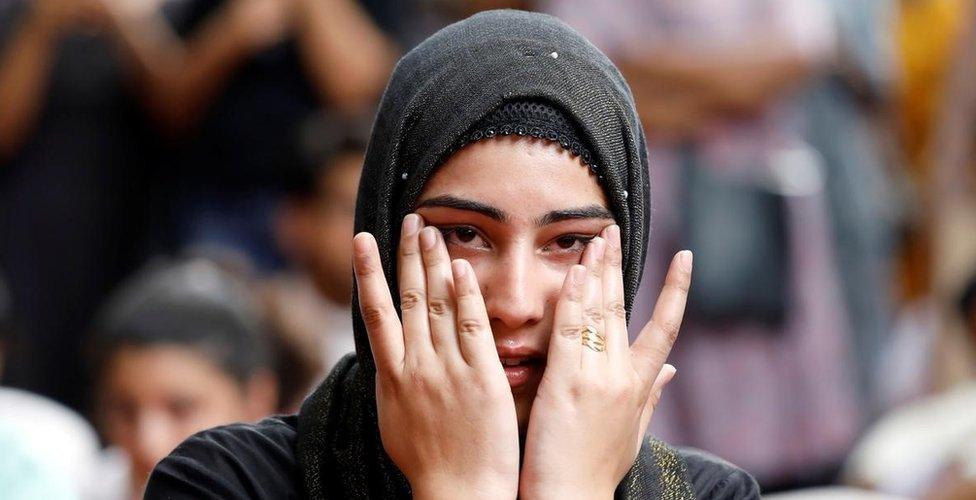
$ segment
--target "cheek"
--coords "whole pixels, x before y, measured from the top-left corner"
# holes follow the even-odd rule
[[[128,448],[133,440],[138,409],[137,404],[114,395],[112,403],[107,403],[103,409],[101,415],[101,422],[106,439],[113,444],[118,444]]]

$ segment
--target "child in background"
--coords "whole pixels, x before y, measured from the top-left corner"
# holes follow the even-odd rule
[[[210,261],[198,259],[152,266],[140,273],[118,291],[99,316],[92,341],[92,355],[97,397],[97,422],[107,442],[121,451],[128,468],[128,488],[119,488],[132,498],[141,498],[145,483],[154,466],[184,439],[201,430],[228,423],[259,420],[276,410],[278,389],[265,330],[244,284]]]
[[[903,495],[914,498],[947,499],[968,499],[976,497],[976,438],[976,380],[970,379],[943,392],[906,406],[887,415],[871,428],[852,453],[846,468],[847,482],[871,487],[882,492]],[[976,342],[976,274],[963,289],[958,304],[970,342]]]

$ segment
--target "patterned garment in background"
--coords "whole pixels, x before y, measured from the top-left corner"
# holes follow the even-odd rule
[[[669,386],[651,425],[651,432],[669,442],[701,448],[736,463],[767,484],[802,483],[810,476],[840,464],[862,424],[853,375],[849,325],[841,296],[823,190],[786,199],[786,221],[790,263],[788,269],[793,305],[782,329],[751,323],[731,323],[717,328],[687,317],[670,362],[678,368],[678,375]],[[540,6],[579,30],[617,62],[643,56],[660,47],[679,46],[704,51],[754,43],[777,36],[815,64],[828,56],[834,42],[833,23],[824,3],[807,0],[634,0],[614,2],[613,6],[581,0],[546,0]],[[771,153],[803,147],[796,102],[776,102],[760,118],[729,120],[707,129],[695,145],[703,167],[713,173],[746,181],[764,178]],[[633,311],[632,336],[648,320],[669,260],[681,243],[681,176],[677,149],[654,141],[655,131],[649,129],[652,196],[652,229],[643,283]]]

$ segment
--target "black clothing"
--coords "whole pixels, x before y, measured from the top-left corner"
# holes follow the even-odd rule
[[[296,41],[289,39],[258,52],[246,60],[227,81],[225,86],[206,108],[199,124],[180,147],[176,169],[188,184],[201,184],[209,188],[229,190],[280,184],[298,160],[298,136],[302,123],[319,109],[320,101],[306,74]],[[226,4],[224,0],[168,1],[163,11],[177,33],[187,39],[195,35],[207,20]]]
[[[199,433],[183,443],[155,469],[149,483],[146,499],[194,500],[260,499],[275,500],[305,498],[296,452],[297,430],[297,415],[271,417],[257,424],[238,424],[216,428]],[[679,449],[678,453],[687,466],[687,475],[696,499],[760,499],[758,485],[748,474],[726,462],[699,451]]]

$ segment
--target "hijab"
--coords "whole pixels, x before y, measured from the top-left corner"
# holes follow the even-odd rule
[[[396,249],[401,221],[412,210],[430,174],[456,149],[472,139],[470,131],[508,102],[546,102],[569,118],[585,147],[577,144],[604,190],[622,236],[625,296],[628,314],[640,280],[649,226],[649,184],[645,139],[628,86],[612,62],[591,43],[558,19],[544,14],[503,10],[484,12],[443,28],[405,55],[396,66],[381,101],[368,146],[358,194],[355,230],[371,232],[376,239],[393,299],[397,302]],[[365,327],[355,294],[352,309],[357,353],[344,358],[319,388],[304,403],[299,414],[298,454],[306,493],[310,498],[410,498],[409,483],[383,450],[378,428],[375,399],[375,369]],[[693,498],[682,462],[674,450],[656,440],[646,441],[634,466],[618,488],[617,498]]]

